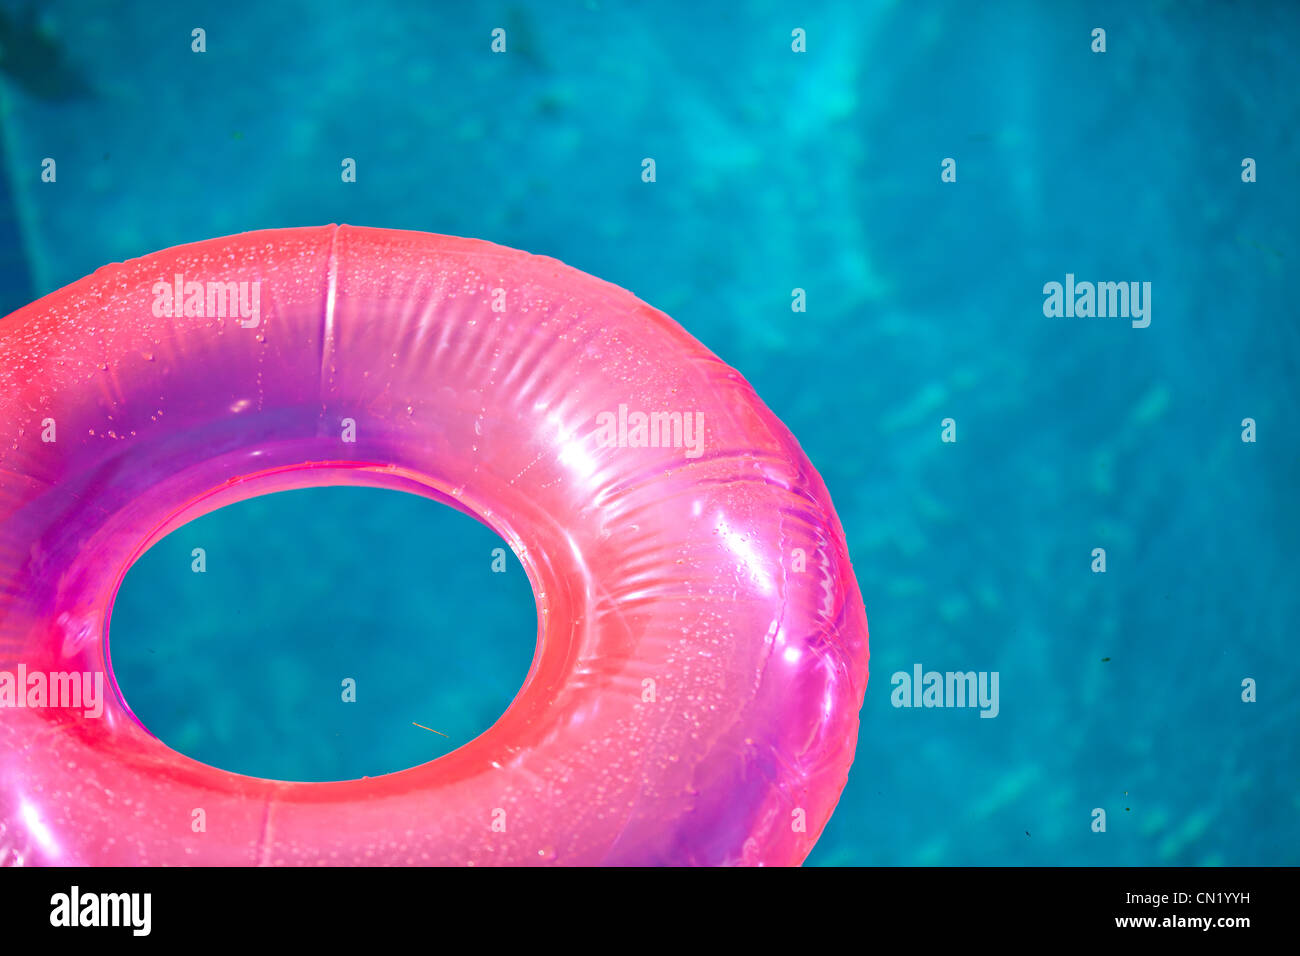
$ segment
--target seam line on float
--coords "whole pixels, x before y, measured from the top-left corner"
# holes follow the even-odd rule
[[[274,790],[266,795],[258,842],[256,866],[268,866],[272,855],[271,832],[271,825],[272,805],[274,798]]]
[[[328,364],[333,358],[334,316],[336,304],[337,270],[337,241],[340,225],[333,224],[328,258],[327,293],[320,332],[321,348],[318,388],[319,396],[323,402],[326,391],[326,380]]]

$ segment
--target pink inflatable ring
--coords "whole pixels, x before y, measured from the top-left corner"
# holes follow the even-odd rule
[[[867,674],[868,626],[841,529],[824,485],[790,434],[742,378],[667,317],[625,291],[554,261],[480,241],[393,230],[329,226],[249,233],[187,245],[107,267],[0,320],[0,855],[7,863],[119,865],[206,864],[796,864],[806,857],[838,801],[853,755]],[[222,505],[279,490],[341,483],[399,489],[451,504],[496,530],[518,554],[537,596],[538,649],[518,696],[491,729],[443,758],[382,778],[300,784],[247,777],[207,767],[168,748],[136,720],[113,680],[107,622],[120,581],[134,560],[169,531]]]

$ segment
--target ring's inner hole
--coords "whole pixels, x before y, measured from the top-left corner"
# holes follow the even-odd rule
[[[144,725],[171,748],[219,769],[265,778],[301,781],[354,780],[414,767],[454,750],[489,728],[511,702],[525,679],[535,649],[537,624],[532,588],[516,556],[495,532],[438,501],[400,492],[366,487],[318,487],[261,496],[219,509],[183,526],[157,542],[128,570],[111,612],[110,639],[111,665],[123,696]]]

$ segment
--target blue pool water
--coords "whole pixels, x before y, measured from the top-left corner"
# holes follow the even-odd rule
[[[1290,2],[1083,3],[460,3],[266,4],[237,0],[181,5],[50,0],[34,29],[64,52],[63,83],[38,82],[10,61],[0,77],[7,186],[1,204],[6,294],[43,294],[110,262],[217,235],[268,227],[343,222],[473,236],[552,256],[625,287],[668,313],[743,374],[797,437],[832,491],[872,624],[872,668],[856,761],[840,805],[810,864],[1300,864],[1300,679],[1295,634],[1300,614],[1297,270],[1300,160],[1300,6]],[[493,534],[440,506],[396,493],[326,488],[259,499],[212,515],[164,540],[131,572],[113,616],[113,663],[129,702],[155,734],[192,756],[231,770],[290,779],[336,779],[406,768],[466,742],[505,708],[527,669],[537,623],[519,563],[492,572]],[[924,670],[998,672],[999,711],[891,706],[891,674]],[[1045,316],[1043,285],[1077,280],[1151,282],[1150,321]],[[358,704],[338,706],[339,677],[358,679]],[[489,52],[492,28],[507,29],[507,54]],[[358,182],[340,182],[341,158],[357,159]],[[208,53],[190,52],[192,28],[206,28]],[[43,158],[58,160],[58,182],[40,182]],[[191,573],[192,548],[204,548],[209,572]],[[807,313],[791,313],[792,289],[806,289]],[[655,158],[657,182],[641,182],[643,158]],[[806,29],[807,53],[790,50],[795,27]],[[1093,549],[1106,549],[1106,573],[1092,573]],[[1256,160],[1257,182],[1242,182],[1243,158]],[[20,6],[3,4],[8,24],[21,30]],[[956,160],[956,182],[940,181],[944,158]],[[1096,27],[1106,29],[1106,53],[1091,51]],[[1244,418],[1256,421],[1257,441],[1241,441]],[[1092,831],[1095,808],[1107,811],[1106,833]]]

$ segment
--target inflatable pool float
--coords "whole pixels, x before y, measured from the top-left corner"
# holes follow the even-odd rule
[[[232,864],[799,864],[808,853],[836,805],[852,759],[867,676],[868,626],[841,529],[824,485],[792,437],[742,378],[667,317],[623,290],[554,261],[480,241],[382,229],[329,226],[257,232],[205,241],[107,267],[0,320],[0,862],[11,864],[97,865]],[[426,765],[375,778],[318,784],[265,780],[221,771],[178,754],[142,727],[113,681],[108,623],[115,594],[130,564],[169,531],[225,504],[284,489],[343,484],[400,489],[451,505],[492,527],[518,554],[537,598],[537,650],[519,695],[489,731]]]

